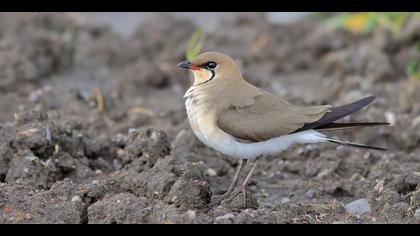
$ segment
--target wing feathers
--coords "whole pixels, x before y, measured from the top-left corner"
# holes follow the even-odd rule
[[[305,130],[314,129],[331,123],[357,111],[368,105],[376,99],[376,97],[374,96],[370,96],[349,104],[337,107],[332,108],[330,112],[326,113],[321,119],[315,122],[305,124],[303,127],[295,131],[296,132],[300,132]]]
[[[372,127],[380,126],[385,125],[389,125],[389,123],[379,122],[365,122],[361,123],[332,123],[315,128],[317,130],[324,131],[328,131],[339,130],[355,128]]]
[[[327,113],[330,109],[330,105],[305,107],[292,105],[281,98],[268,93],[264,93],[254,98],[254,103],[246,106],[235,106],[233,103],[229,108],[224,110],[219,113],[217,121],[218,126],[225,132],[237,138],[246,140],[257,141],[262,141],[288,134],[304,126],[304,124],[317,121]]]
[[[373,95],[349,104],[333,108],[329,105],[304,107],[292,105],[280,97],[267,93],[255,97],[254,103],[246,106],[236,106],[233,104],[229,109],[222,111],[218,117],[217,122],[218,126],[225,132],[237,138],[252,141],[263,141],[280,136],[312,129],[323,130],[335,130],[362,127],[369,127],[383,125],[387,125],[388,123],[373,122],[367,123],[332,123],[335,121],[359,110],[371,103],[375,98]]]

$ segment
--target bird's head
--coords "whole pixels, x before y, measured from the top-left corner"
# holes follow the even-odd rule
[[[197,56],[190,61],[183,61],[178,64],[178,67],[187,69],[193,72],[194,78],[194,82],[193,86],[197,86],[210,83],[220,83],[221,81],[241,79],[242,76],[235,62],[229,57],[221,53],[215,52],[207,52]]]

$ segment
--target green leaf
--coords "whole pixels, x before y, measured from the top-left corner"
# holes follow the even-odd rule
[[[186,56],[187,60],[190,60],[197,56],[200,52],[203,46],[205,37],[204,35],[204,31],[202,28],[198,28],[192,35],[189,41],[186,52]]]
[[[345,24],[347,20],[350,15],[347,13],[340,13],[336,15],[328,18],[326,19],[325,24],[328,27],[335,28],[339,27],[343,27]]]
[[[370,13],[365,23],[365,30],[368,32],[374,31],[372,30],[377,26],[378,22],[378,13]]]

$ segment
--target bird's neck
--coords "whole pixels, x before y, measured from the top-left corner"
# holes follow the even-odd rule
[[[197,86],[193,86],[188,89],[184,96],[186,99],[186,107],[200,107],[200,110],[205,110],[213,112],[216,114],[232,107],[239,107],[248,105],[253,103],[255,97],[262,93],[259,89],[243,80],[233,80],[226,79],[218,81],[212,81],[208,83]]]

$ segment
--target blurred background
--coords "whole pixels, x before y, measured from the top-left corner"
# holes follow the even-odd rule
[[[199,190],[179,187],[183,182],[178,183],[176,190],[169,191],[180,175],[170,167],[155,165],[169,155],[187,170],[200,169],[187,178],[209,182],[212,194],[222,192],[238,162],[205,147],[193,136],[186,118],[183,96],[191,83],[190,74],[175,67],[179,61],[192,58],[200,52],[218,51],[233,57],[247,81],[278,95],[285,96],[291,103],[311,105],[326,104],[341,105],[369,95],[377,95],[377,100],[368,108],[344,121],[390,121],[391,126],[332,134],[365,144],[390,147],[387,153],[367,152],[328,145],[296,147],[276,157],[271,157],[262,162],[252,187],[263,215],[287,204],[296,222],[328,222],[348,220],[346,211],[331,211],[330,202],[346,203],[361,197],[370,198],[374,214],[363,221],[398,222],[412,222],[419,201],[420,163],[420,13],[312,13],[298,12],[276,13],[0,13],[0,181],[5,192],[22,198],[30,190],[16,190],[17,186],[38,190],[49,190],[55,184],[68,178],[83,187],[96,180],[102,189],[86,203],[84,211],[99,202],[97,215],[108,206],[109,198],[124,192],[148,198],[145,204],[175,204],[170,201],[177,193],[176,206],[200,210],[204,201],[201,193],[183,200],[183,191],[189,193]],[[294,202],[303,204],[317,214],[326,216],[309,218],[293,207]],[[41,216],[32,216],[21,221],[36,222],[52,220],[47,214]],[[77,223],[101,219],[98,215],[75,217]],[[27,207],[6,197],[8,204],[24,211]],[[0,222],[17,222],[16,217],[1,215]],[[28,205],[41,195],[26,197]],[[289,216],[277,216],[276,220],[288,222]],[[201,221],[214,222],[212,216],[206,215]],[[163,182],[150,185],[153,179]],[[324,203],[327,208],[316,208]],[[52,210],[52,216],[61,212]],[[152,217],[150,222],[160,221]]]

